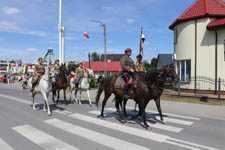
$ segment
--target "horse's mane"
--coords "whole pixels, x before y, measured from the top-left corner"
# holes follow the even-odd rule
[[[150,81],[152,84],[153,81],[156,77],[157,76],[160,74],[160,70],[150,70],[152,71],[148,71],[145,75],[144,78],[146,81]]]

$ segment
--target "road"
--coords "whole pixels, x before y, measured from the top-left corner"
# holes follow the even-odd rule
[[[215,150],[220,149],[225,150],[225,107],[207,106],[194,104],[171,102],[162,101],[162,107],[164,115],[165,124],[161,124],[158,120],[158,114],[155,109],[155,105],[152,101],[147,108],[147,114],[148,124],[152,127],[151,130],[147,130],[142,127],[139,120],[131,121],[123,124],[118,121],[118,116],[115,112],[115,108],[113,103],[107,103],[106,110],[106,116],[105,120],[98,119],[97,116],[100,112],[100,108],[97,108],[94,104],[92,108],[88,104],[86,93],[82,98],[83,105],[75,104],[68,105],[60,104],[56,106],[49,100],[54,115],[49,117],[46,112],[42,112],[43,100],[42,95],[36,95],[36,105],[41,109],[34,111],[30,106],[31,102],[29,92],[21,90],[19,84],[4,85],[0,83],[0,121],[1,125],[0,130],[0,144],[1,150],[26,150],[30,149],[35,150],[78,150],[109,150],[113,149],[120,150],[146,150],[148,149],[155,150]],[[128,113],[131,115],[134,104],[131,100],[128,104]],[[96,91],[91,91],[91,99],[94,101]]]

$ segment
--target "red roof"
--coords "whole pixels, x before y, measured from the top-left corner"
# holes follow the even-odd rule
[[[225,18],[221,19],[219,19],[211,22],[207,25],[207,29],[211,30],[216,29],[224,28],[225,26]]]
[[[222,0],[196,0],[189,8],[185,10],[183,14],[178,17],[169,27],[171,29],[173,29],[177,24],[190,20],[207,17],[214,17],[218,18],[225,17],[225,2]]]
[[[106,70],[110,72],[110,71],[113,72],[117,72],[122,71],[122,69],[120,65],[120,61],[113,61],[111,62],[107,62],[106,67],[107,65],[106,69],[107,68]],[[96,62],[91,62],[91,69],[94,69],[92,70],[96,72],[100,71],[98,72],[103,72],[104,70],[104,61],[94,61]],[[84,62],[84,66],[85,68],[89,68],[89,62]]]

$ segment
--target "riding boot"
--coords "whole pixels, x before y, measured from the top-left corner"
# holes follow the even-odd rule
[[[36,85],[36,82],[34,82],[33,84],[32,82],[32,87],[30,91],[31,92],[33,92]]]

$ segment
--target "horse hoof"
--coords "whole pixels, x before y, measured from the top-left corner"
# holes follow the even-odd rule
[[[44,109],[43,108],[43,112],[46,112],[48,110]]]
[[[89,104],[90,107],[92,107],[92,104]]]
[[[48,112],[48,116],[52,116],[52,113],[50,112]]]
[[[101,115],[99,115],[98,118],[105,120],[105,117]]]
[[[123,124],[124,124],[128,121],[121,119],[119,119],[119,121]]]

